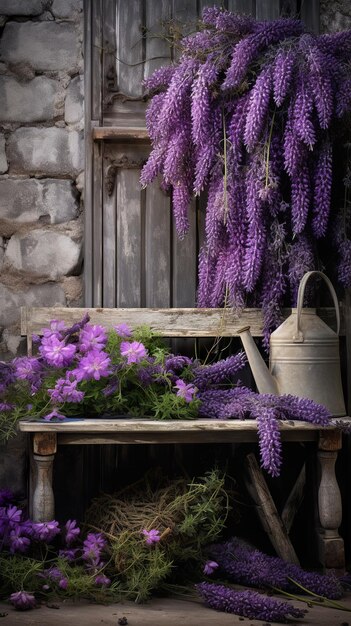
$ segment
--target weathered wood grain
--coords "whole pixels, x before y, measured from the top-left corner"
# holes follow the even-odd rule
[[[288,497],[283,509],[281,516],[282,521],[288,533],[290,533],[291,528],[296,514],[304,497],[304,493],[306,481],[306,468],[305,464],[304,464],[292,489]]]
[[[103,307],[108,307],[112,308],[116,306],[117,262],[117,218],[116,195],[117,197],[116,183],[114,186],[111,194],[106,192],[106,183],[103,187],[102,220],[103,253],[102,262],[102,275],[103,279],[102,292],[102,303]],[[103,163],[103,177],[105,182],[108,168],[111,167],[109,160],[105,157]]]
[[[91,4],[92,20],[91,24],[92,32],[91,38],[92,44],[91,52],[92,56],[91,85],[86,86],[91,86],[91,94],[86,90],[86,96],[91,98],[91,119],[97,121],[102,121],[101,117],[102,115],[102,51],[103,44],[102,37],[102,0],[95,0]]]
[[[144,126],[137,127],[113,126],[107,126],[103,127],[99,126],[92,129],[92,135],[94,140],[111,140],[116,141],[131,142],[135,143],[139,142],[144,143],[150,143],[149,136],[147,130]],[[143,125],[145,122],[143,119]]]
[[[145,216],[145,303],[146,307],[169,307],[171,303],[171,225],[170,198],[160,189],[157,181],[146,189]]]
[[[91,1],[85,0],[84,7],[84,59],[85,63],[84,78],[84,91],[85,95],[84,102],[84,122],[85,156],[84,213],[84,230],[85,234],[84,241],[84,272],[85,276],[84,287],[84,301],[87,306],[93,306],[92,289],[92,254],[91,256],[92,242],[93,206],[92,196],[93,191],[92,142],[92,94],[93,96],[92,83],[92,10]],[[31,354],[31,346],[27,344],[29,354]]]
[[[103,10],[102,31],[103,51],[101,60],[102,74],[103,79],[102,90],[103,108],[105,108],[109,98],[109,89],[113,86],[117,79],[116,74],[116,59],[117,53],[116,30],[116,0],[103,0]]]
[[[80,432],[84,431],[92,433],[115,432],[133,433],[142,432],[158,433],[163,432],[183,432],[188,433],[205,431],[211,433],[237,431],[250,431],[257,432],[257,421],[249,419],[245,420],[223,420],[207,419],[185,420],[160,420],[127,418],[105,419],[88,418],[84,419],[75,419],[59,422],[49,422],[20,420],[19,425],[20,430],[24,432],[55,432],[59,433]],[[281,433],[306,432],[311,432],[318,436],[321,428],[317,425],[305,421],[279,421]],[[330,426],[324,427],[322,431],[335,431],[335,420],[331,420]]]
[[[94,143],[93,146],[93,203],[92,246],[90,251],[86,250],[86,253],[92,255],[93,264],[92,271],[92,294],[94,306],[102,306],[102,274],[103,244],[102,221],[102,190],[103,186],[102,167],[102,145]]]
[[[242,14],[255,15],[255,0],[228,0],[228,10],[237,13]]]
[[[320,0],[303,0],[301,3],[301,17],[304,22],[306,28],[318,34],[320,30]]]
[[[289,537],[286,529],[283,524],[262,473],[254,454],[250,453],[246,458],[246,467],[249,478],[245,482],[247,487],[257,506],[257,512],[264,528],[269,536],[271,542],[279,556],[288,562],[299,565],[299,561]]]
[[[146,0],[145,13],[146,38],[145,43],[145,55],[144,78],[149,77],[155,69],[167,64],[171,61],[171,48],[169,42],[167,42],[164,36],[164,28],[163,24],[170,21],[172,14],[172,8],[170,0],[159,0],[155,2],[151,0]]]
[[[256,4],[256,18],[259,20],[270,20],[278,18],[280,14],[280,0],[259,0]]]
[[[21,307],[21,335],[40,334],[41,329],[47,326],[53,315],[69,323],[73,323],[81,319],[86,310],[90,315],[91,323],[103,325],[110,328],[119,323],[128,321],[131,327],[147,324],[160,335],[168,337],[230,337],[238,335],[238,330],[244,326],[250,326],[252,335],[257,337],[262,336],[263,317],[261,309],[244,309],[239,313],[231,309],[181,308],[119,308],[115,309],[103,308],[73,308],[57,307],[53,308],[39,307]],[[333,318],[334,310],[329,308],[319,311],[322,318],[329,323]],[[290,314],[290,308],[282,311],[285,318]]]
[[[127,2],[124,0],[117,0],[116,11],[116,40],[117,44],[116,51],[116,66],[117,82],[119,91],[123,93],[134,97],[142,94],[142,83],[144,72],[143,67],[144,57],[143,34],[142,30],[143,24],[143,0],[133,0],[133,2]]]
[[[119,170],[117,177],[117,306],[123,307],[128,306],[137,307],[141,305],[141,249],[142,239],[141,216],[140,189],[139,180],[140,172],[136,170]]]

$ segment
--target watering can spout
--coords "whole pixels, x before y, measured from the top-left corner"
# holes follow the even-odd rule
[[[278,387],[275,379],[270,372],[259,351],[250,332],[250,327],[246,326],[237,331],[240,337],[248,359],[249,364],[257,386],[259,393],[278,395]]]

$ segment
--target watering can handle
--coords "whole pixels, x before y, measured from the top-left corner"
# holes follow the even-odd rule
[[[300,283],[298,291],[297,306],[296,331],[293,338],[293,342],[303,342],[304,338],[303,334],[301,330],[300,323],[301,313],[303,305],[305,288],[308,281],[312,275],[318,275],[324,279],[328,286],[331,294],[332,295],[336,313],[337,327],[336,334],[339,335],[340,329],[340,316],[339,305],[336,293],[332,284],[329,278],[325,274],[320,271],[308,271],[303,277]]]

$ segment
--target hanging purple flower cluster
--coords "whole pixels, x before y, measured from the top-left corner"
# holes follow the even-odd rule
[[[325,426],[329,423],[330,415],[325,407],[305,398],[299,398],[290,395],[276,396],[268,394],[259,394],[245,387],[238,386],[230,389],[214,389],[197,393],[201,402],[199,413],[201,417],[209,417],[217,419],[257,419],[261,466],[273,477],[279,476],[282,463],[282,448],[279,421],[284,420],[299,420]]]
[[[146,90],[152,98],[145,118],[153,148],[141,175],[141,183],[145,187],[160,173],[163,188],[171,191],[173,212],[178,236],[183,238],[189,228],[188,211],[192,196],[207,189],[206,240],[199,257],[198,305],[202,307],[241,306],[262,306],[264,314],[266,344],[270,332],[279,323],[279,309],[283,302],[294,305],[299,281],[307,270],[315,269],[325,241],[333,245],[338,261],[338,280],[344,287],[351,286],[351,243],[347,236],[342,208],[331,212],[333,149],[338,120],[351,110],[351,74],[348,62],[351,50],[351,31],[319,36],[303,32],[302,23],[294,18],[260,22],[216,8],[204,8],[200,31],[183,39],[181,56],[176,64],[159,69],[145,82]]]

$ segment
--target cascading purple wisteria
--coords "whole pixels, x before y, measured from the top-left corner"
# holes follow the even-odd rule
[[[307,572],[298,566],[287,562],[278,557],[268,556],[237,537],[234,537],[222,543],[214,544],[208,550],[209,556],[219,564],[218,574],[225,573],[227,577],[235,583],[248,585],[261,588],[274,588],[294,593],[301,593],[300,585],[310,592],[329,599],[340,599],[343,594],[342,586],[334,575],[324,575],[314,572]]]
[[[282,447],[279,421],[284,420],[300,420],[324,426],[328,425],[331,416],[325,407],[305,398],[299,398],[289,395],[276,396],[269,394],[260,394],[240,385],[228,389],[220,388],[206,388],[206,371],[204,367],[200,381],[201,386],[197,396],[201,402],[198,414],[202,417],[217,419],[257,419],[257,424],[261,466],[273,477],[279,476],[282,464]],[[227,368],[230,373],[230,363],[229,359],[211,366],[214,368],[223,363],[223,369],[220,373],[219,380],[212,380],[212,384],[223,382],[225,378],[225,373],[224,363],[228,362]],[[230,359],[237,359],[235,366],[239,366],[239,355]],[[211,381],[211,371],[209,371],[209,381]],[[240,366],[244,366],[244,360]]]
[[[295,607],[291,604],[259,593],[252,590],[237,591],[226,586],[208,582],[204,582],[196,585],[197,591],[208,606],[218,611],[236,614],[250,619],[261,620],[268,622],[285,622],[292,618],[304,618],[306,611]]]
[[[230,356],[215,363],[208,365],[201,365],[193,370],[194,378],[192,382],[198,389],[202,391],[213,385],[217,385],[223,383],[227,383],[233,380],[233,377],[243,368],[247,361],[246,356],[244,352],[240,352],[235,355]]]
[[[335,211],[331,204],[332,194],[334,144],[343,140],[342,126],[344,117],[351,109],[351,73],[348,61],[351,48],[351,31],[318,36],[303,32],[302,23],[294,18],[260,22],[216,7],[204,9],[199,31],[187,36],[181,43],[182,51],[177,63],[157,70],[144,84],[152,98],[145,118],[154,149],[140,176],[144,187],[160,174],[162,187],[171,191],[176,228],[180,237],[184,237],[188,228],[188,213],[193,194],[207,193],[205,240],[199,255],[198,290],[198,305],[203,307],[232,306],[237,308],[261,305],[264,313],[264,334],[267,347],[270,331],[278,324],[280,307],[294,304],[297,286],[305,271],[327,266],[337,276],[341,287],[351,286],[351,272],[347,269],[351,253],[350,225],[339,219],[339,235],[334,237]],[[284,237],[280,249],[269,255],[272,225],[277,216],[284,227]],[[325,255],[330,247],[338,265],[335,272]]]
[[[314,177],[314,191],[313,206],[312,229],[316,238],[320,238],[325,236],[327,231],[330,209],[331,201],[332,177],[332,146],[330,141],[325,141],[321,147],[316,161]]]

